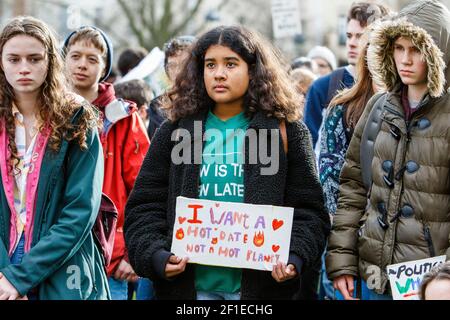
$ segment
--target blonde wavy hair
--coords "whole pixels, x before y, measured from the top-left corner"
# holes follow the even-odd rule
[[[51,129],[48,146],[53,152],[58,152],[64,139],[70,141],[74,140],[83,151],[87,148],[86,140],[89,130],[97,127],[99,123],[98,115],[94,108],[87,102],[82,104],[76,101],[75,96],[69,92],[66,79],[64,75],[63,63],[57,45],[57,41],[52,30],[43,22],[35,18],[27,16],[21,16],[13,19],[6,25],[0,36],[0,60],[2,56],[5,43],[12,38],[19,35],[25,35],[35,38],[45,46],[48,62],[48,70],[46,78],[42,85],[38,100],[39,115],[42,122],[40,131],[48,124]],[[12,111],[13,104],[16,100],[13,87],[8,83],[3,70],[0,70],[0,79],[0,118],[5,124],[5,129],[8,135],[9,147],[11,154],[11,164],[17,166],[19,160],[15,140],[15,121]],[[72,115],[83,106],[84,109],[76,124],[71,124]]]

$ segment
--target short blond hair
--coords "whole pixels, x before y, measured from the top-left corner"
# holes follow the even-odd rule
[[[68,52],[71,46],[78,42],[82,42],[92,44],[96,49],[100,50],[103,59],[106,66],[107,62],[107,58],[108,48],[106,43],[103,37],[99,31],[91,27],[85,27],[76,32],[73,36],[71,36],[69,40],[67,45],[66,52]]]

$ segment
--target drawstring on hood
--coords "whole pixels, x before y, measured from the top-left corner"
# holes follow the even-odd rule
[[[368,66],[377,85],[391,91],[399,84],[401,80],[396,69],[393,54],[395,40],[400,36],[409,38],[420,51],[428,67],[427,81],[428,91],[431,97],[436,98],[442,96],[448,89],[450,78],[450,68],[445,68],[450,62],[450,12],[443,4],[436,0],[419,0],[401,10],[397,15],[388,20],[375,22],[372,26],[372,31],[370,35],[370,44],[368,50]]]

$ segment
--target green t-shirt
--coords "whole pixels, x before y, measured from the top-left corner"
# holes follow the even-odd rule
[[[218,118],[210,111],[208,115],[205,127],[206,133],[200,177],[200,182],[199,199],[233,202],[243,202],[244,196],[243,155],[243,149],[245,133],[249,123],[249,119],[245,117],[244,112],[224,121]],[[195,282],[197,291],[235,293],[240,291],[241,277],[242,270],[237,268],[219,267],[213,266],[197,265]]]

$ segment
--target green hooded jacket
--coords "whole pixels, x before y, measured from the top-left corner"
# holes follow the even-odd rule
[[[100,206],[103,175],[103,154],[97,129],[91,129],[86,140],[87,150],[82,151],[76,141],[69,143],[64,139],[59,152],[55,153],[47,147],[41,167],[38,185],[33,237],[30,251],[24,255],[21,264],[11,266],[8,254],[10,225],[10,212],[3,186],[0,190],[0,271],[18,291],[21,296],[26,295],[33,288],[37,288],[39,300],[86,300],[109,299],[110,295],[102,259],[93,238],[92,229]],[[83,111],[83,107],[77,111],[72,120],[73,123]]]

